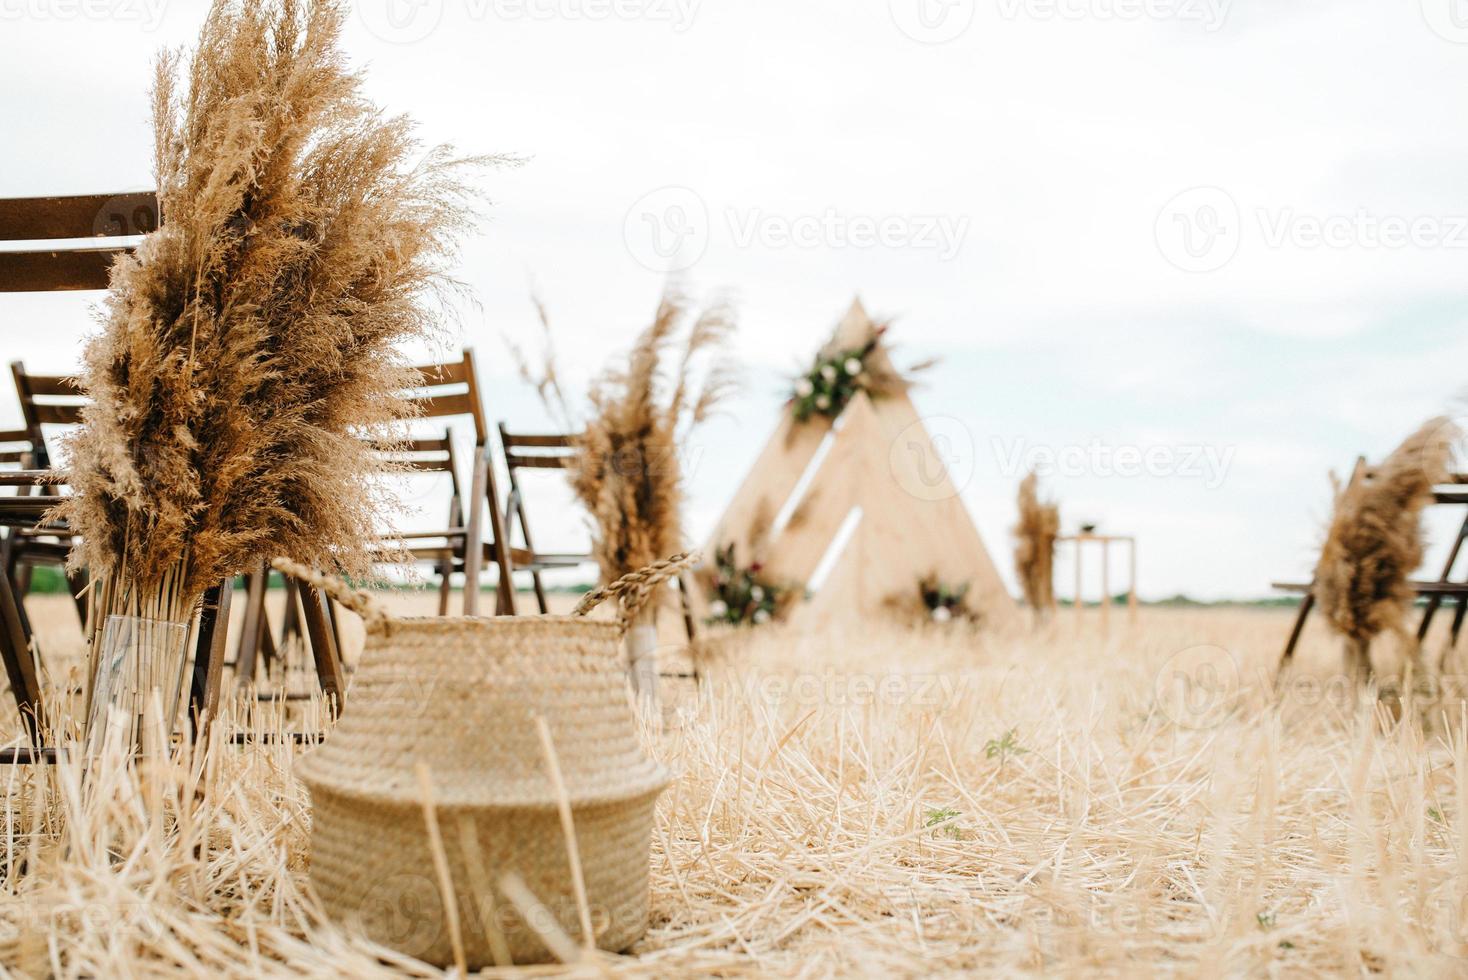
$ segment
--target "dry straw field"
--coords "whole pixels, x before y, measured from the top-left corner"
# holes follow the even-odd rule
[[[1468,759],[1460,701],[1429,691],[1430,704],[1360,703],[1340,676],[1340,649],[1317,624],[1290,679],[1275,688],[1270,673],[1288,618],[1270,610],[1146,610],[1135,628],[1114,621],[1110,637],[1065,615],[1041,632],[977,636],[958,628],[850,636],[794,636],[777,628],[725,635],[702,694],[668,681],[665,717],[648,721],[649,746],[678,776],[660,803],[652,852],[652,930],[633,953],[526,971],[643,975],[894,974],[965,971],[1093,975],[1318,973],[1462,975],[1468,968],[1468,857],[1461,849],[1468,812]],[[113,769],[84,785],[74,765],[5,772],[4,893],[0,903],[0,960],[14,976],[428,975],[437,972],[324,924],[307,885],[308,798],[291,775],[292,745],[231,746],[219,739],[200,757],[148,762],[134,780]],[[65,600],[32,599],[43,638],[75,631]],[[406,900],[394,910],[406,938],[443,927]],[[70,682],[57,662],[48,678],[56,689]]]

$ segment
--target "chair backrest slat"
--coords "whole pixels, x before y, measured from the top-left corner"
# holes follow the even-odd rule
[[[159,206],[155,192],[148,191],[118,194],[62,196],[32,198],[0,199],[0,241],[41,241],[46,240],[138,236],[154,231],[159,225]]]
[[[578,434],[556,433],[527,434],[509,432],[502,421],[498,426],[505,462],[513,483],[515,471],[519,469],[572,469],[579,458]],[[516,450],[532,450],[526,452]]]
[[[35,375],[26,371],[23,362],[17,361],[11,363],[12,375],[26,427],[26,435],[34,451],[37,466],[50,466],[42,427],[46,425],[80,425],[86,399],[73,378],[65,376]]]
[[[45,403],[36,403],[33,407],[33,416],[39,425],[76,425],[82,423],[82,405],[65,405]]]
[[[473,415],[473,401],[467,391],[453,394],[437,395],[409,396],[409,400],[417,407],[419,418],[438,418],[469,415]]]
[[[488,434],[471,349],[465,349],[459,362],[415,366],[422,383],[419,387],[404,393],[404,397],[415,405],[420,418],[443,418],[468,415],[472,418],[475,430],[476,445],[484,445]]]
[[[507,468],[511,470],[526,468],[547,469],[569,469],[575,464],[575,456],[549,456],[523,455],[506,452],[505,457]]]
[[[85,290],[100,290],[108,288],[110,269],[114,261],[129,249],[103,248],[66,251],[0,251],[0,292],[51,292]]]
[[[133,250],[131,246],[115,240],[148,234],[159,226],[160,212],[156,194],[150,191],[119,194],[0,199],[0,241],[43,243],[68,239],[104,239],[103,244],[0,251],[0,292],[39,292],[107,289],[109,282],[109,271],[117,257]]]
[[[506,449],[519,447],[556,448],[575,448],[575,436],[564,434],[515,434],[507,432],[501,428],[501,437]]]

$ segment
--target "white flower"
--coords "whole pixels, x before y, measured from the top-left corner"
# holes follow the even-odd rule
[[[830,408],[830,398],[826,395],[822,394],[815,399],[815,404],[818,410],[825,411]]]
[[[753,614],[753,622],[756,624],[763,624],[768,622],[770,618],[768,610],[760,609]]]
[[[837,370],[833,364],[826,364],[821,367],[820,372],[822,377],[826,382],[830,383],[835,381],[837,376]]]
[[[861,360],[855,357],[850,357],[845,362],[844,367],[845,373],[853,377],[857,375],[861,372],[863,366]]]
[[[727,615],[728,609],[727,604],[721,600],[715,600],[710,603],[709,610],[712,616],[717,617],[723,617]]]
[[[809,378],[802,378],[797,381],[795,388],[796,395],[801,398],[809,397],[813,393],[814,387]]]
[[[750,593],[752,599],[757,602],[763,600],[765,594],[763,589],[758,586],[752,586]]]
[[[938,606],[932,610],[931,617],[934,622],[944,623],[950,621],[952,617],[951,611],[945,606]]]

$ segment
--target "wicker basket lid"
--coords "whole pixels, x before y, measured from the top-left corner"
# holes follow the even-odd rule
[[[584,805],[627,799],[659,790],[669,782],[669,774],[642,750],[619,654],[620,629],[616,623],[565,617],[393,619],[371,633],[352,686],[350,706],[325,742],[297,763],[297,775],[310,786],[387,803],[416,804],[421,798],[414,766],[425,761],[431,772],[435,800],[440,807],[552,807],[556,800],[535,718],[545,717],[571,804]]]

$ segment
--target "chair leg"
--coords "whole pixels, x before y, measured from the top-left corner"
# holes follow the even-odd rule
[[[86,630],[89,614],[89,602],[86,591],[89,583],[89,576],[85,570],[73,571],[67,569],[64,574],[82,627]]]
[[[1279,670],[1292,660],[1303,631],[1306,621],[1315,603],[1315,598],[1312,589],[1303,599],[1281,658]]]
[[[680,596],[680,604],[687,637],[691,644],[696,638],[696,625],[689,591],[691,587],[686,573],[676,577]]]
[[[233,579],[227,579],[221,584],[205,591],[199,615],[199,627],[190,692],[190,707],[195,741],[200,740],[206,733],[209,725],[217,713],[226,651],[230,608],[233,591]]]
[[[337,605],[329,596],[323,595],[324,602],[330,627],[331,638],[339,661],[342,666],[342,671],[345,675],[345,666],[341,651],[344,649],[342,641]]]
[[[446,551],[438,566],[441,579],[439,590],[438,610],[437,615],[441,617],[448,615],[451,596],[451,579],[453,567],[453,556],[451,551]]]
[[[29,646],[28,631],[25,627],[16,593],[8,576],[0,575],[0,657],[3,657],[10,685],[22,722],[33,745],[40,746],[41,731],[44,727],[44,713],[39,682]]]
[[[689,651],[693,677],[696,685],[701,684],[701,671],[699,660],[698,651],[696,647],[697,631],[690,594],[690,580],[686,573],[681,573],[677,578],[682,614],[689,646]]]
[[[519,489],[515,484],[513,469],[511,475],[512,484],[503,524],[508,548],[511,533],[517,519],[527,551],[534,555],[535,551],[524,508],[524,501]],[[533,589],[540,614],[544,615],[549,612],[547,598],[539,568],[531,568],[531,574]]]
[[[1465,621],[1465,613],[1468,613],[1468,595],[1458,597],[1451,632],[1450,647],[1456,647]]]
[[[236,652],[235,672],[238,682],[248,684],[254,681],[257,657],[261,648],[262,622],[265,610],[265,590],[267,582],[267,566],[262,564],[260,570],[246,574],[246,604],[243,624]]]
[[[335,712],[339,715],[342,710],[346,684],[339,650],[333,640],[323,595],[317,588],[305,583],[298,583],[309,640],[319,682],[323,693],[332,704]]]

